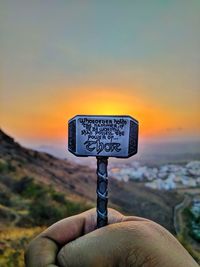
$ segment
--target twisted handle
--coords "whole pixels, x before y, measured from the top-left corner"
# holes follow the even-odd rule
[[[107,217],[107,209],[108,195],[108,191],[107,187],[108,183],[107,170],[108,158],[106,157],[97,157],[97,228],[103,227],[103,226],[107,225],[108,218]]]

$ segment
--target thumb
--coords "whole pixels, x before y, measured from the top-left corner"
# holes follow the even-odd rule
[[[57,258],[59,266],[64,267],[114,267],[119,266],[123,267],[132,266],[144,266],[155,267],[159,266],[168,267],[180,267],[185,266],[190,267],[194,267],[198,266],[187,252],[171,234],[163,228],[155,223],[148,221],[139,222],[139,221],[132,222],[123,222],[114,224],[98,229],[71,242],[64,246],[60,251]]]
[[[73,267],[109,267],[119,266],[118,265],[121,260],[121,255],[126,258],[128,247],[127,232],[127,228],[122,226],[126,223],[117,223],[96,230],[77,239],[69,243],[63,247],[60,251],[58,255],[58,260],[59,266],[64,267],[68,266]],[[122,266],[129,266],[127,265],[119,265]]]

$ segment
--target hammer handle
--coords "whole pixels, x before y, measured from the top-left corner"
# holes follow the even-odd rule
[[[108,219],[107,205],[108,199],[108,191],[107,187],[108,183],[107,170],[108,158],[106,157],[97,157],[97,228],[99,228],[107,225]]]

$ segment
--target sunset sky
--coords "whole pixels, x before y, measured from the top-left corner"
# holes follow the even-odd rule
[[[36,146],[66,143],[67,120],[77,114],[124,114],[131,115],[140,122],[140,140],[196,140],[200,139],[200,0],[160,0],[90,1],[82,0],[78,1],[56,0],[5,0],[0,3],[1,17],[1,55],[0,124],[2,129],[25,145]]]

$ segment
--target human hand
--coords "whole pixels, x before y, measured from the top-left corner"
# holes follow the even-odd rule
[[[75,216],[69,217],[56,223],[47,229],[32,241],[27,250],[25,257],[26,267],[54,267],[58,266],[65,267],[121,267],[159,267],[197,267],[198,265],[189,254],[175,238],[165,229],[159,225],[147,219],[131,216],[125,216],[113,209],[109,209],[108,226],[96,230],[96,210],[92,209]]]

